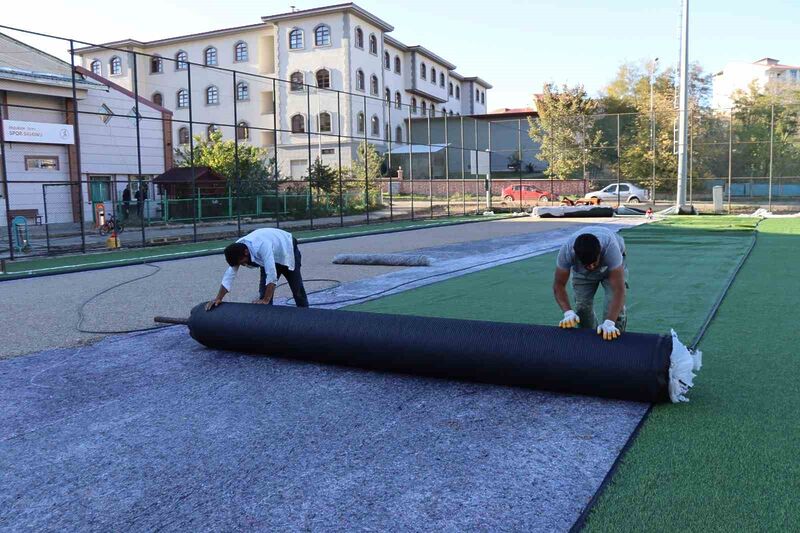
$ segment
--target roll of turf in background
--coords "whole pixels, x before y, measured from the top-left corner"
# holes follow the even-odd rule
[[[612,342],[604,341],[591,330],[563,330],[556,327],[318,309],[301,309],[292,307],[226,303],[208,312],[202,303],[193,309],[188,323],[192,337],[209,348],[274,356],[375,370],[457,379],[646,402],[669,402],[671,395],[670,368],[675,336],[629,333]],[[692,372],[687,379],[690,387]]]

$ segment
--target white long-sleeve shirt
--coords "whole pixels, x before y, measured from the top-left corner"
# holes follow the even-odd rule
[[[295,263],[293,239],[291,234],[283,230],[272,228],[264,228],[253,231],[235,242],[246,244],[249,251],[251,262],[264,268],[266,273],[266,284],[276,283],[278,278],[275,264],[285,265],[292,272],[295,268]],[[238,265],[227,269],[223,276],[221,285],[230,291],[238,271]]]

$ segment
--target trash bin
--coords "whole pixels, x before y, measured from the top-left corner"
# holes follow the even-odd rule
[[[715,214],[721,214],[723,211],[723,193],[724,189],[723,186],[714,186],[712,190],[713,208]]]
[[[12,228],[12,234],[14,242],[13,244],[16,251],[21,252],[25,251],[29,246],[28,223],[26,218],[21,216],[16,216],[11,220]]]

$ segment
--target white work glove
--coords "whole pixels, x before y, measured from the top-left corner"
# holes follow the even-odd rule
[[[574,328],[578,326],[580,322],[580,318],[574,311],[570,309],[564,313],[564,317],[559,323],[559,328]]]
[[[597,329],[597,334],[602,336],[604,340],[613,340],[620,336],[621,334],[619,330],[616,326],[614,321],[610,320],[605,320]]]

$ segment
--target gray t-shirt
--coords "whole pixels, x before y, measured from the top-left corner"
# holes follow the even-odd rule
[[[589,233],[597,237],[601,245],[600,267],[593,272],[604,272],[618,268],[623,265],[623,255],[625,251],[625,244],[623,238],[616,232],[601,226],[594,226],[579,230],[570,237],[562,246],[557,257],[557,267],[567,270],[571,269],[575,272],[584,274],[588,272],[575,256],[574,245],[578,236]]]

